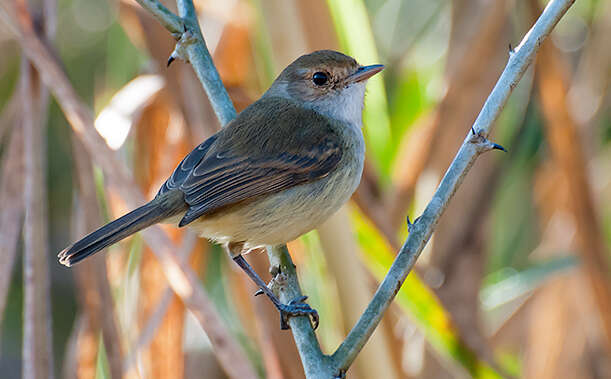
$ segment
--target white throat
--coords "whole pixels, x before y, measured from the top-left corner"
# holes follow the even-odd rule
[[[366,81],[354,83],[344,88],[340,91],[334,92],[323,98],[304,103],[304,105],[316,111],[325,116],[347,123],[352,127],[360,130],[362,126],[362,115]],[[294,100],[287,90],[287,84],[280,82],[273,85],[263,96],[276,96]]]
[[[310,102],[311,108],[328,117],[350,124],[352,127],[361,128],[362,124],[362,116],[365,88],[365,82],[361,82],[352,84],[331,96],[326,97],[322,99]]]

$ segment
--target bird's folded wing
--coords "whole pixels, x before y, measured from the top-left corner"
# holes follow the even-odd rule
[[[297,151],[287,151],[275,156],[257,157],[232,156],[231,152],[214,154],[205,158],[198,164],[191,169],[178,188],[184,193],[184,198],[189,208],[178,226],[183,226],[206,214],[224,207],[245,201],[253,200],[265,195],[279,192],[292,187],[319,179],[329,174],[335,167],[341,158],[341,147],[334,139],[332,135],[321,140],[313,146],[305,146]]]

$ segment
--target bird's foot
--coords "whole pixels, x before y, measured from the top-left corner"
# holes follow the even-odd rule
[[[280,304],[276,305],[276,306],[280,313],[281,319],[281,329],[285,330],[290,328],[288,321],[290,317],[301,316],[308,316],[314,330],[318,327],[319,323],[319,316],[317,311],[309,306],[305,301],[307,298],[307,296],[302,296],[292,300],[287,304]]]

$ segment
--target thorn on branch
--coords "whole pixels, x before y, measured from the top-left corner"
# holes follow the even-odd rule
[[[186,49],[186,47],[194,43],[197,39],[193,33],[188,30],[186,25],[184,25],[184,30],[178,39],[175,47],[167,61],[167,67],[178,58],[188,63],[189,61]]]
[[[410,234],[415,231],[414,230],[415,225],[417,224],[420,218],[421,217],[417,217],[412,224],[408,214],[406,219],[407,223],[408,233]]]
[[[515,53],[515,49],[513,48],[511,43],[509,43],[508,47],[509,57],[510,57]]]
[[[168,59],[167,63],[167,67],[169,67],[171,63],[175,60],[175,58],[173,54],[173,52]]]
[[[480,152],[481,153],[492,150],[500,150],[504,152],[508,151],[502,146],[496,143],[489,141],[484,134],[479,130],[476,134],[472,126],[472,132],[473,134],[470,140],[471,143],[475,144]]]
[[[504,152],[508,152],[504,147],[498,144],[494,143],[491,142],[493,146],[492,147],[493,151],[494,149],[499,150],[500,150]]]

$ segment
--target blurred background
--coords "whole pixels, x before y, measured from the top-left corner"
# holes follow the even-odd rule
[[[611,277],[609,273],[611,234],[611,48],[611,1],[580,0],[568,11],[516,89],[495,126],[492,139],[509,149],[509,153],[487,153],[479,158],[441,220],[434,235],[381,324],[347,375],[351,378],[611,378]],[[332,353],[363,311],[407,234],[406,215],[415,219],[425,207],[507,61],[512,46],[516,46],[546,4],[536,0],[224,0],[194,1],[208,47],[238,112],[260,96],[283,68],[300,55],[319,49],[335,49],[353,56],[362,64],[384,63],[387,69],[368,83],[364,121],[367,150],[366,171],[352,202],[319,229],[289,244],[304,292],[322,319],[317,334],[324,351]],[[94,228],[128,210],[76,137],[53,96],[40,89],[40,79],[26,63],[4,12],[0,10],[0,259],[0,377],[17,379],[38,362],[22,358],[30,328],[44,326],[37,341],[48,351],[56,378],[225,378],[203,328],[169,288],[159,263],[139,236],[130,238],[70,270],[57,264],[56,253]],[[150,199],[183,156],[220,127],[191,66],[180,61],[165,67],[175,42],[167,31],[134,1],[60,0],[44,13],[42,2],[31,2],[32,14],[51,41],[77,94],[95,113],[95,126],[119,159],[128,165],[143,193]],[[280,331],[278,314],[267,299],[252,296],[256,288],[219,248],[174,228],[166,228],[180,248],[175,253],[188,260],[229,330],[262,378],[303,378],[303,371],[290,331]],[[266,254],[251,254],[247,258],[268,281]],[[24,316],[27,294],[35,294],[33,318]]]

